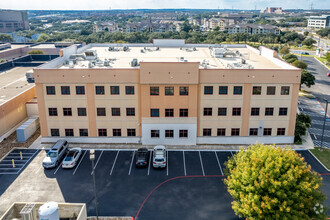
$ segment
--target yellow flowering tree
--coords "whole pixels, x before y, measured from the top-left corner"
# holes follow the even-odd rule
[[[311,168],[298,153],[290,149],[286,149],[269,145],[261,145],[257,144],[249,147],[246,151],[242,149],[236,155],[227,162],[227,176],[224,181],[227,187],[229,192],[233,198],[232,207],[238,217],[244,217],[249,219],[324,219],[325,215],[325,211],[323,207],[325,196],[321,191],[322,179],[319,174],[311,170]]]

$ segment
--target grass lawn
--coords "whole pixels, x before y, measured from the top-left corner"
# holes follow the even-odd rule
[[[327,61],[325,57],[321,57],[315,56],[316,60],[317,59],[323,63],[329,68],[330,68],[330,65],[329,64],[325,64],[326,60]]]
[[[323,151],[318,150],[320,149],[319,147],[315,147],[315,149],[311,149],[310,151],[325,165],[329,170],[330,168],[330,149],[324,149],[323,147]]]

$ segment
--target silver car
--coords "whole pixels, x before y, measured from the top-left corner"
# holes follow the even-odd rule
[[[165,168],[166,166],[166,150],[165,146],[159,145],[158,145],[154,147],[153,156],[153,167],[156,168]]]
[[[73,168],[77,163],[82,153],[82,149],[80,148],[71,148],[68,153],[62,162],[62,168]]]
[[[68,146],[68,142],[64,140],[58,140],[49,151],[44,159],[42,164],[44,168],[53,168],[58,166],[63,158],[67,152]]]

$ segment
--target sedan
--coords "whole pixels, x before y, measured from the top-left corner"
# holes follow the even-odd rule
[[[326,74],[328,75],[326,76],[330,77],[330,72]]]
[[[147,148],[140,148],[137,150],[136,157],[136,167],[146,167],[148,164],[149,156],[149,152]]]
[[[80,148],[74,148],[70,149],[68,153],[62,163],[62,168],[73,168],[77,163],[82,153],[82,149]]]

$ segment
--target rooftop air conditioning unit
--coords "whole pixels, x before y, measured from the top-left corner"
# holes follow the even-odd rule
[[[110,66],[110,60],[105,59],[104,62],[104,66]]]
[[[22,220],[35,220],[37,219],[36,212],[34,208],[35,208],[35,204],[31,203],[27,203],[22,209],[19,214],[22,216]]]
[[[125,52],[129,50],[129,47],[127,46],[123,46],[123,51],[125,51]]]
[[[116,49],[112,46],[111,45],[108,49],[108,51],[114,51]]]
[[[134,58],[131,62],[131,67],[135,67],[139,65],[138,63],[138,59]]]

